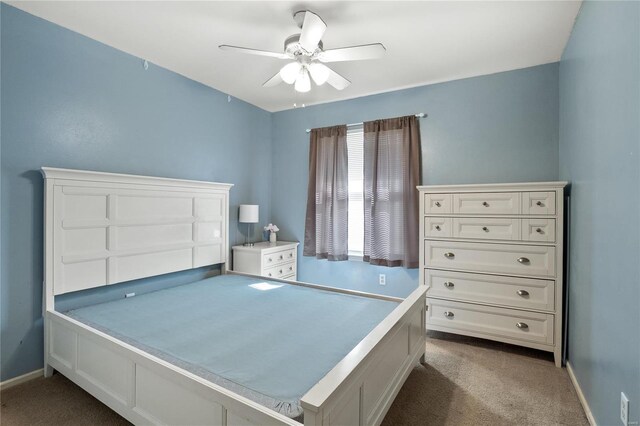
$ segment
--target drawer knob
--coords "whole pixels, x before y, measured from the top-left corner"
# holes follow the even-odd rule
[[[271,277],[272,275],[272,273],[269,273],[268,276]]]
[[[280,257],[280,260],[283,260],[284,256],[283,258],[283,255],[280,255],[279,259]]]
[[[437,201],[435,202],[435,206],[440,207],[441,205],[441,203]]]
[[[527,324],[522,322],[518,322],[516,325],[516,327],[522,330],[525,330],[529,328]]]
[[[544,233],[542,229],[541,228],[537,228],[536,231],[538,233],[542,234]]]
[[[270,258],[269,256],[268,261],[271,262],[272,260],[271,256]]]
[[[488,232],[489,232],[488,226],[487,228],[486,226],[482,228],[483,231]]]
[[[444,316],[448,318],[452,318],[454,317],[454,313],[449,311],[445,311],[444,314]]]
[[[525,297],[529,296],[529,292],[525,290],[518,290],[517,293],[519,296]]]
[[[454,287],[454,283],[452,282],[444,282],[444,286],[447,288],[452,288]]]
[[[293,268],[291,265],[289,268],[289,271],[292,271],[293,269]]]
[[[293,257],[293,253],[289,253],[289,257],[292,258]]]
[[[544,205],[541,201],[537,201],[536,204],[538,206],[542,207]]]
[[[522,264],[527,264],[531,261],[527,258],[525,257],[521,257],[517,259],[518,262]]]
[[[438,225],[436,225],[435,228],[437,231],[440,231],[441,229],[442,228]]]
[[[483,206],[488,207],[489,207],[489,205],[485,200],[482,204]]]
[[[444,256],[449,259],[451,259],[455,257],[454,253],[449,252],[445,252],[447,253],[444,253]]]

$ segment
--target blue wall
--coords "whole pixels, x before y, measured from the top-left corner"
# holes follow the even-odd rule
[[[558,63],[427,86],[310,107],[273,113],[272,132],[273,172],[272,219],[281,229],[280,238],[303,241],[307,186],[309,137],[305,129],[425,112],[429,117],[421,119],[422,149],[422,184],[484,183],[557,180],[558,173]],[[332,262],[306,257],[299,257],[299,280],[331,284],[365,291],[404,296],[418,285],[417,269],[376,267],[356,261]],[[378,286],[378,273],[387,273],[386,287]]]
[[[560,178],[572,181],[571,194],[569,320],[569,359],[597,423],[603,425],[620,425],[620,392],[624,391],[631,401],[630,421],[640,421],[640,113],[640,2],[597,2],[587,1],[583,5],[560,64]]]
[[[230,198],[232,213],[243,201],[261,205],[261,222],[267,222],[270,205],[271,113],[234,99],[229,104],[225,94],[151,64],[146,72],[141,60],[6,5],[1,4],[1,106],[2,118],[1,141],[1,234],[1,381],[42,367],[42,322],[41,317],[43,198],[43,181],[38,168],[45,166],[85,169],[235,183]],[[237,215],[231,214],[231,243],[243,239],[237,228]],[[149,287],[148,282],[114,287],[108,291],[124,293],[137,285],[141,291]],[[181,280],[195,280],[204,270],[178,275]]]

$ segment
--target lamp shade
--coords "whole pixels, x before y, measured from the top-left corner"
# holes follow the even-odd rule
[[[239,223],[259,223],[259,205],[255,205],[241,204],[239,207]]]

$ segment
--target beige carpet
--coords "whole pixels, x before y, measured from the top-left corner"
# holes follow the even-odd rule
[[[440,333],[430,332],[427,344],[426,365],[415,367],[383,422],[383,426],[402,425],[589,425],[565,369],[556,369],[549,354],[488,341]],[[38,379],[3,391],[0,395],[0,424],[5,425],[123,425],[129,423],[62,376],[57,374],[50,379]]]

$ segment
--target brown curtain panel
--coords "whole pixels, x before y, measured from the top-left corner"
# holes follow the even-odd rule
[[[303,255],[308,256],[314,256],[320,259],[337,260],[348,260],[348,159],[346,137],[347,129],[346,125],[339,126],[317,129],[313,129],[310,134],[309,174],[304,246]]]
[[[418,226],[419,204],[417,187],[420,176],[420,159],[421,155],[419,122],[414,116],[364,122],[364,195],[365,199],[364,216],[364,261],[377,265],[392,266],[403,266],[407,268],[417,268],[419,255],[418,242]]]

